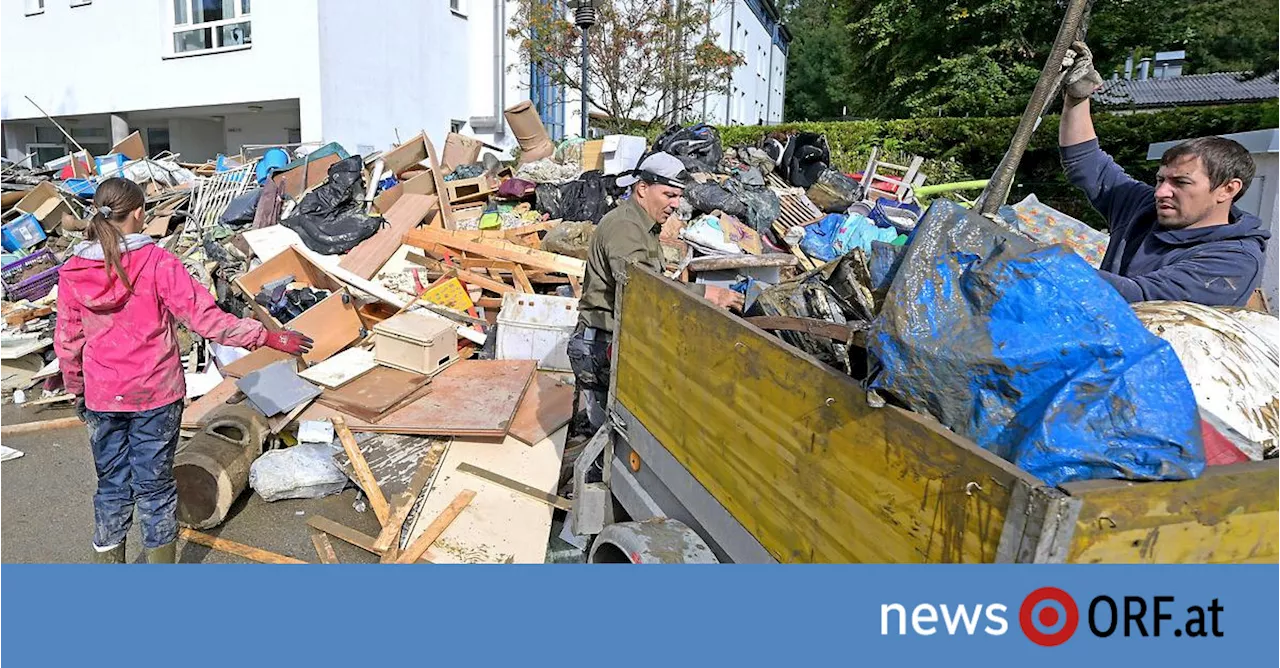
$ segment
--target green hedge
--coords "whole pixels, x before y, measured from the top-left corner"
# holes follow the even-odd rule
[[[927,158],[923,168],[930,184],[989,177],[999,162],[1016,127],[1018,118],[995,118],[924,118],[893,120],[796,123],[773,126],[737,126],[720,128],[725,146],[755,144],[762,136],[776,132],[812,131],[825,134],[831,147],[833,167],[849,173],[863,169],[872,146],[878,145],[896,162],[911,154]],[[1095,112],[1094,121],[1102,145],[1132,177],[1153,183],[1158,162],[1145,159],[1149,144],[1164,141],[1277,127],[1278,103],[1272,102],[1214,107],[1193,107],[1160,112],[1119,115]],[[1052,206],[1096,225],[1102,220],[1062,175],[1057,146],[1058,116],[1045,117],[1022,160],[1010,201],[1017,201],[1031,192]]]

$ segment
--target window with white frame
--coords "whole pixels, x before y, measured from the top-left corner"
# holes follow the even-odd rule
[[[184,55],[246,48],[251,45],[251,0],[173,0],[172,14],[173,55]]]
[[[43,13],[45,6],[45,0],[25,0],[25,15],[29,16]]]
[[[452,13],[465,18],[466,16],[466,4],[465,0],[449,0],[449,7]]]

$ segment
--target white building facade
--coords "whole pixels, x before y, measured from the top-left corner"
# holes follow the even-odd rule
[[[532,96],[555,138],[578,133],[577,101],[540,85],[538,74],[520,63],[515,42],[505,34],[515,3],[503,0],[7,0],[0,4],[0,106],[4,156],[15,161],[36,152],[38,163],[66,155],[73,147],[39,109],[56,119],[90,154],[101,155],[130,132],[139,130],[151,155],[170,149],[187,162],[240,153],[245,146],[335,141],[360,154],[384,148],[424,130],[439,138],[449,128],[507,148],[515,143],[503,120],[501,110]],[[748,62],[733,74],[733,92],[706,101],[708,123],[748,123],[781,121],[786,42],[772,0],[716,0],[726,5],[716,18],[721,45],[743,53]]]

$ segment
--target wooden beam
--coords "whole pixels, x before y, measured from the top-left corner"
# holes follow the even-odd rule
[[[511,261],[530,267],[581,278],[585,275],[585,262],[576,258],[533,249],[501,240],[473,240],[449,231],[426,228],[420,228],[411,231],[405,235],[403,243],[422,248],[429,248],[437,244],[495,259]]]
[[[499,294],[504,294],[517,291],[509,285],[475,273],[461,269],[457,269],[456,272],[459,279],[465,283],[469,283]]]
[[[357,444],[352,433],[347,426],[342,416],[335,416],[330,419],[352,465],[353,470],[372,507],[380,525],[386,526],[390,519],[390,510],[387,502]]]
[[[395,563],[412,563],[424,554],[427,550],[443,533],[475,496],[476,492],[469,490],[463,490],[432,522],[416,540],[401,554]]]
[[[213,536],[184,527],[179,530],[180,537],[189,542],[195,543],[209,547],[213,549],[261,563],[274,564],[306,564],[307,562],[250,546]]]
[[[748,268],[786,267],[798,265],[799,258],[791,254],[772,253],[763,255],[739,255],[700,257],[691,261],[688,266],[691,271],[709,271]]]
[[[582,288],[579,279],[573,276],[569,276],[569,281],[573,294],[575,298],[581,298],[582,294]]]
[[[428,157],[434,184],[438,195],[442,195],[447,192],[436,151],[424,129],[421,133]],[[441,196],[438,201],[444,228],[452,231],[456,226],[452,207],[447,196]]]
[[[516,286],[523,292],[529,294],[534,294],[534,290],[526,273],[519,265],[515,265],[514,270],[514,278]]]
[[[83,426],[85,424],[77,417],[67,417],[13,425],[5,425],[0,428],[0,438],[8,438],[16,435]]]
[[[373,550],[374,537],[368,535],[345,526],[321,516],[313,515],[308,518],[308,525],[313,528],[340,540],[371,553],[379,554]],[[419,559],[418,563],[432,563],[426,560]]]
[[[386,524],[372,546],[375,551],[382,553],[382,563],[393,562],[398,556],[398,547],[402,527],[421,493],[437,469],[444,452],[447,448],[433,448],[423,457],[403,493],[395,498],[396,506],[390,523]]]
[[[572,507],[572,501],[559,496],[542,491],[536,488],[478,467],[466,462],[462,462],[456,467],[458,472],[472,475],[487,481],[501,486],[558,509],[569,511]]]
[[[321,562],[325,564],[335,564],[339,563],[338,559],[327,534],[313,529],[311,532],[311,540]]]
[[[745,318],[746,321],[762,329],[774,331],[793,331],[822,337],[835,340],[844,343],[849,343],[859,334],[865,331],[865,326],[844,325],[819,319],[799,317],[779,316],[758,316]]]

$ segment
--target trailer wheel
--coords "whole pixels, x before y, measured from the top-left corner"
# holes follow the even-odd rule
[[[590,563],[719,563],[709,546],[697,533],[678,520],[667,518],[655,518],[641,522],[624,522],[608,525],[597,536],[592,546],[588,559]]]

